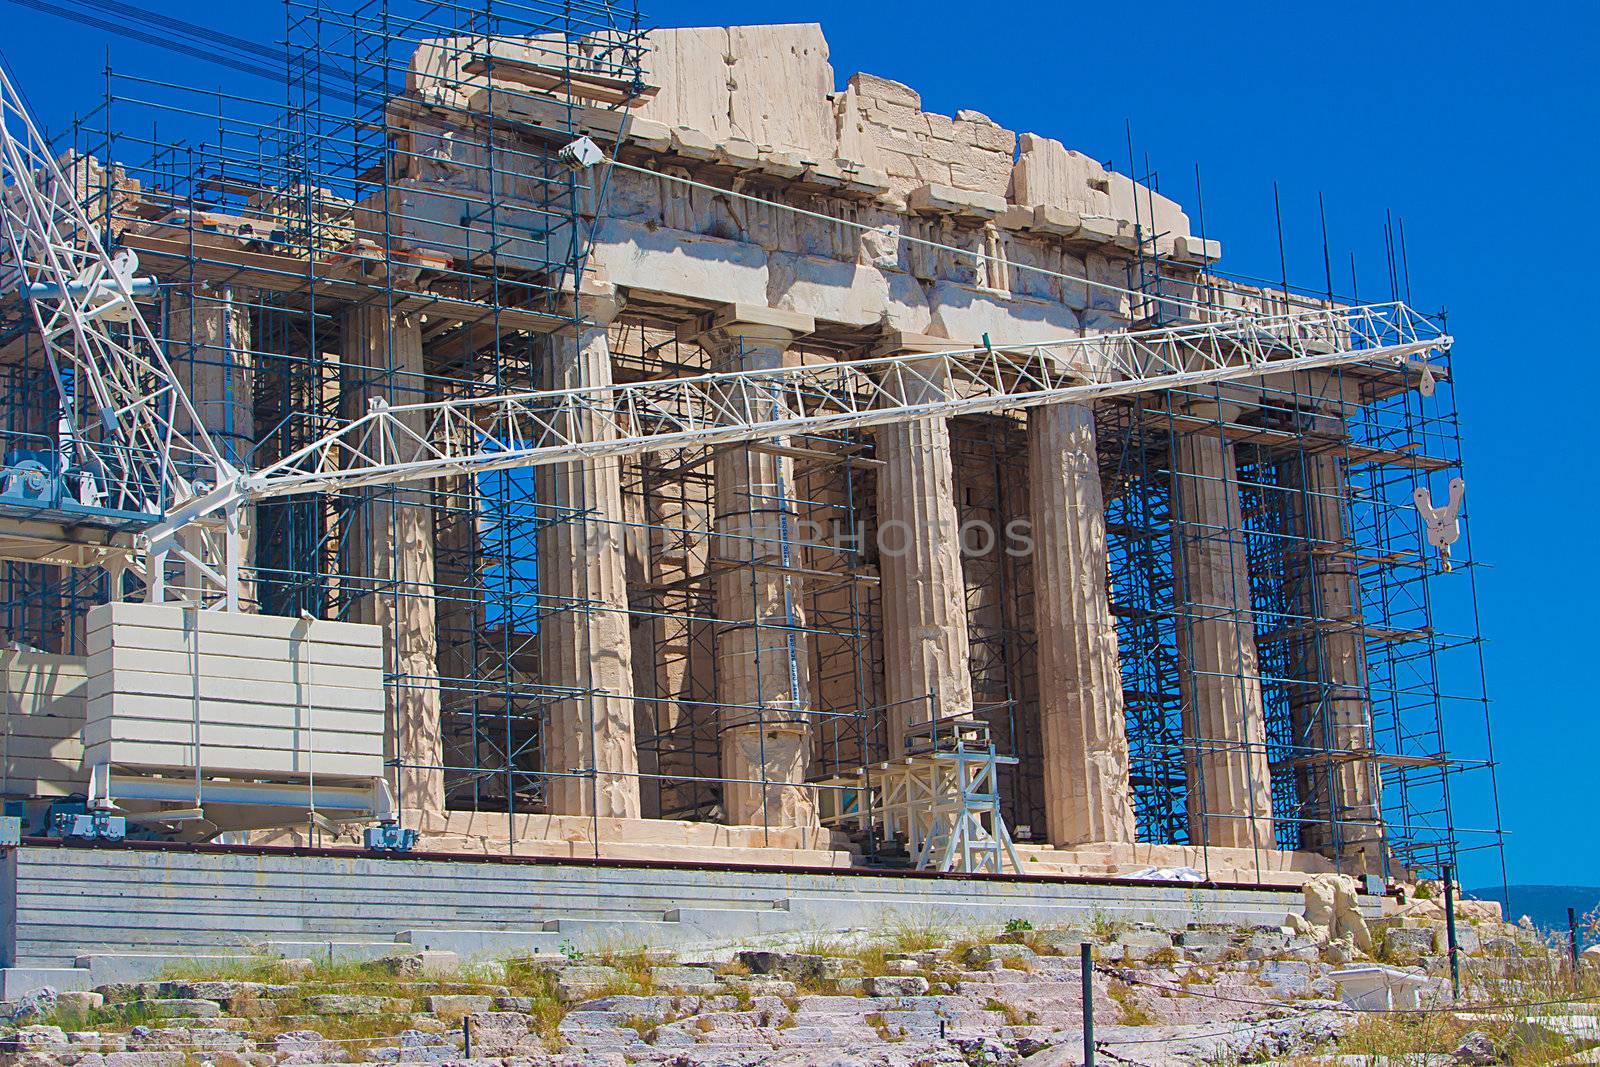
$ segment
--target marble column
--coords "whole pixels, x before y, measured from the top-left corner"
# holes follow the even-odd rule
[[[251,317],[246,294],[229,286],[207,289],[174,289],[167,308],[166,331],[174,369],[200,423],[224,459],[237,466],[245,464],[255,444],[254,403],[254,356],[251,339]],[[253,612],[257,606],[253,566],[256,534],[253,508],[245,507],[237,518],[241,565],[246,569],[239,582],[240,609]],[[185,595],[192,596],[206,584],[198,568],[187,567],[184,580]],[[182,416],[176,422],[180,433],[190,429]],[[200,547],[192,537],[187,546],[192,552]]]
[[[1344,504],[1345,469],[1337,450],[1302,455],[1286,477],[1303,555],[1300,611],[1308,620],[1308,636],[1296,643],[1294,676],[1298,681],[1290,695],[1291,722],[1297,747],[1297,783],[1302,812],[1301,847],[1376,873],[1381,869],[1382,834],[1377,767],[1371,755],[1374,746],[1357,567],[1348,543]],[[1334,753],[1328,760],[1318,759],[1318,749]]]
[[[733,825],[816,826],[816,798],[805,787],[812,747],[810,678],[811,660],[801,579],[800,510],[794,491],[794,459],[781,451],[788,442],[780,438],[767,444],[721,446],[714,454],[715,513],[712,561],[717,617],[716,658],[725,821]],[[739,305],[720,311],[702,337],[715,370],[755,370],[781,367],[791,341],[814,328],[809,316]],[[756,391],[741,398],[747,416],[760,418],[773,404]]]
[[[626,547],[620,457],[604,457],[546,466],[539,470],[538,497],[541,505],[555,509],[539,541],[540,596],[549,614],[540,623],[544,682],[575,692],[552,699],[543,733],[547,806],[549,813],[635,819],[642,816],[633,695],[633,666],[626,579]],[[611,385],[612,373],[607,328],[621,306],[613,292],[587,284],[579,306],[586,325],[550,336],[549,388]],[[578,440],[601,441],[615,437],[615,426],[592,412],[568,416],[563,432]]]
[[[1275,848],[1263,699],[1256,650],[1245,535],[1233,448],[1220,431],[1230,412],[1196,412],[1219,423],[1173,437],[1175,510],[1172,537],[1189,823],[1192,842],[1211,846]]]
[[[902,756],[907,728],[931,719],[970,714],[973,706],[969,643],[949,425],[945,418],[938,416],[897,422],[875,429],[876,456],[883,464],[878,473],[876,499],[889,759]],[[901,364],[883,386],[907,404],[938,401],[948,389],[940,362]]]
[[[395,784],[401,807],[425,815],[441,815],[444,805],[435,577],[434,526],[426,488],[363,488],[353,492],[365,502],[343,514],[344,570],[351,586],[346,619],[384,627],[389,722],[385,734],[385,757],[402,761]],[[341,416],[358,418],[376,398],[393,405],[420,402],[427,397],[420,323],[411,317],[393,315],[383,306],[359,305],[344,312],[341,357]],[[419,416],[409,428],[419,435],[427,430]]]
[[[1047,829],[1052,845],[1135,841],[1118,640],[1109,600],[1107,538],[1092,405],[1055,404],[1031,409],[1028,414],[1028,466],[1034,570],[1034,603]]]

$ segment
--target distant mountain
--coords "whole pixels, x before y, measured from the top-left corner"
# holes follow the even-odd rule
[[[1575,909],[1579,922],[1580,942],[1586,944],[1593,940],[1584,927],[1584,916],[1600,908],[1600,886],[1521,885],[1511,885],[1503,890],[1499,887],[1466,891],[1466,895],[1476,898],[1501,901],[1505,916],[1514,923],[1523,915],[1527,915],[1542,929],[1564,933],[1568,928],[1567,908]]]

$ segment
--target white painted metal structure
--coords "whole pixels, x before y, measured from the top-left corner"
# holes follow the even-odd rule
[[[196,519],[260,499],[683,447],[760,440],[885,424],[912,418],[947,417],[1192,387],[1359,362],[1406,361],[1449,346],[1450,338],[1404,304],[1389,303],[1254,316],[1143,331],[1123,331],[1020,346],[981,347],[670,379],[395,406],[376,401],[369,411],[274,464],[241,475],[169,514],[151,536],[169,536]],[[566,427],[601,425],[612,431],[596,439],[575,438]],[[908,404],[904,398],[931,390],[939,399]]]
[[[986,722],[966,716],[916,724],[908,733],[908,754],[832,781],[825,793],[843,801],[843,808],[824,813],[823,824],[843,830],[871,829],[885,840],[903,843],[913,866],[920,870],[973,873],[1025,873],[1001,811],[998,767],[1017,764],[1017,758],[997,755]]]
[[[108,252],[103,235],[82,204],[83,172],[64,173],[9,76],[0,68],[0,227],[9,256],[0,265],[0,287],[19,292],[29,311],[60,397],[60,470],[80,472],[74,494],[79,505],[154,518],[183,505],[205,487],[236,482],[239,473],[222,458],[168,362],[163,347],[143,317],[137,300],[154,288],[153,280],[136,278],[138,259],[131,251]],[[237,574],[211,567],[206,561],[238,556],[211,542],[215,520],[194,529],[184,545],[151,540],[151,555],[162,560],[169,549],[185,557],[229,594],[223,602],[237,608]],[[92,565],[123,565],[114,552],[83,552],[80,538],[62,544],[63,553]],[[136,563],[157,601],[163,582],[162,567],[140,568]],[[35,561],[38,552],[20,557]]]

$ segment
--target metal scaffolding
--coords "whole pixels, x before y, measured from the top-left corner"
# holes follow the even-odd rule
[[[769,376],[776,399],[762,434],[705,415],[727,401],[706,349],[681,333],[669,308],[631,308],[607,330],[616,386],[587,396],[504,399],[546,387],[551,346],[586,323],[580,280],[610,170],[566,167],[557,153],[641,88],[641,15],[632,3],[287,0],[284,106],[108,71],[105,103],[73,126],[70,158],[103,231],[161,278],[161,338],[215,440],[243,470],[277,470],[283,492],[255,499],[248,604],[263,613],[327,619],[419,619],[432,660],[397,653],[386,667],[390,691],[435,694],[444,752],[438,766],[395,750],[391,766],[442,775],[446,808],[514,820],[545,811],[552,778],[596,769],[552,766],[545,731],[553,705],[595,694],[546,681],[539,634],[561,615],[610,609],[540,588],[539,550],[559,527],[610,521],[626,550],[640,790],[647,818],[720,821],[729,784],[719,738],[750,709],[718,702],[716,643],[730,626],[754,627],[756,647],[808,647],[810,789],[835,811],[888,759],[874,491],[884,385],[863,366],[819,370],[824,347]],[[1497,826],[1466,841],[1450,814],[1453,783],[1494,767],[1448,755],[1446,723],[1488,731],[1469,543],[1461,542],[1447,571],[1425,540],[1412,498],[1460,473],[1460,429],[1447,354],[1424,396],[1415,365],[1343,367],[1251,382],[1249,410],[1233,414],[1241,386],[1203,375],[1163,394],[1083,378],[1081,400],[1095,405],[1136,819],[1141,841],[1201,845],[1215,812],[1185,770],[1236,742],[1185,733],[1185,633],[1200,613],[1184,596],[1183,543],[1215,535],[1184,510],[1173,442],[1204,434],[1234,453],[1249,603],[1221,606],[1250,631],[1259,670],[1241,664],[1237,682],[1260,685],[1275,840],[1256,846],[1328,851],[1380,833],[1388,870],[1433,875],[1469,847],[1499,847]],[[1138,326],[1163,332],[1098,354],[1124,370],[1189,373],[1214,341],[1314,354],[1353,334],[1378,345],[1419,341],[1400,304],[1353,311],[1328,294],[1275,291],[1162,260],[1146,231],[1128,280]],[[992,541],[962,546],[975,708],[999,758],[987,766],[1005,823],[1042,842],[1045,812],[1031,565]],[[998,531],[1027,516],[1026,409],[1069,380],[1058,345],[1027,354],[939,356],[968,391],[932,413],[951,416],[958,515]],[[604,519],[546,493],[524,459],[572,444],[538,434],[486,449],[484,424],[548,425],[565,405],[601,412],[637,434],[607,447],[622,459],[623,519]],[[52,652],[81,653],[83,612],[112,594],[103,570],[6,562],[1,591],[9,641]],[[54,448],[56,412],[25,326],[8,320],[0,340],[6,458]],[[805,519],[776,543],[733,544],[718,524],[711,464],[726,455],[788,464],[794,497],[752,484],[744,504]],[[786,623],[719,617],[718,580],[779,573],[796,600]],[[540,108],[474,76],[501,65],[508,78],[543,80]],[[1353,638],[1361,653],[1361,686],[1330,681],[1329,662]],[[1236,326],[1240,293],[1281,316],[1276,332]],[[368,443],[406,427],[438,448],[387,455]],[[1383,827],[1345,801],[1356,779],[1381,795]],[[444,174],[474,193],[442,208],[424,180]],[[382,477],[410,462],[448,474],[403,484]],[[496,52],[500,37],[543,48],[537,64]],[[367,322],[414,324],[416,352]],[[833,421],[779,436],[785,418],[821,412]],[[876,859],[882,834],[857,822],[859,850]],[[1360,744],[1343,717],[1358,705],[1369,722]],[[1334,490],[1310,473],[1327,460],[1341,476]],[[647,435],[673,435],[667,447],[641,448]],[[1327,602],[1341,580],[1354,603]],[[471,466],[446,441],[479,450]]]

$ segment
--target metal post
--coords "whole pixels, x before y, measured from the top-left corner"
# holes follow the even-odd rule
[[[1092,943],[1085,942],[1080,944],[1081,991],[1083,1032],[1083,1059],[1084,1067],[1093,1067],[1095,1059],[1092,971]]]
[[[1579,979],[1579,947],[1577,923],[1575,909],[1570,906],[1567,910],[1569,925],[1569,951],[1571,960],[1573,985],[1576,990]]]
[[[1453,865],[1445,865],[1442,869],[1442,876],[1445,901],[1447,941],[1451,974],[1453,999],[1458,1001],[1460,997],[1460,979],[1459,956],[1456,926]]]
[[[472,1037],[472,1031],[471,1014],[462,1017],[463,1041],[463,1057],[469,1060],[473,1058]]]

